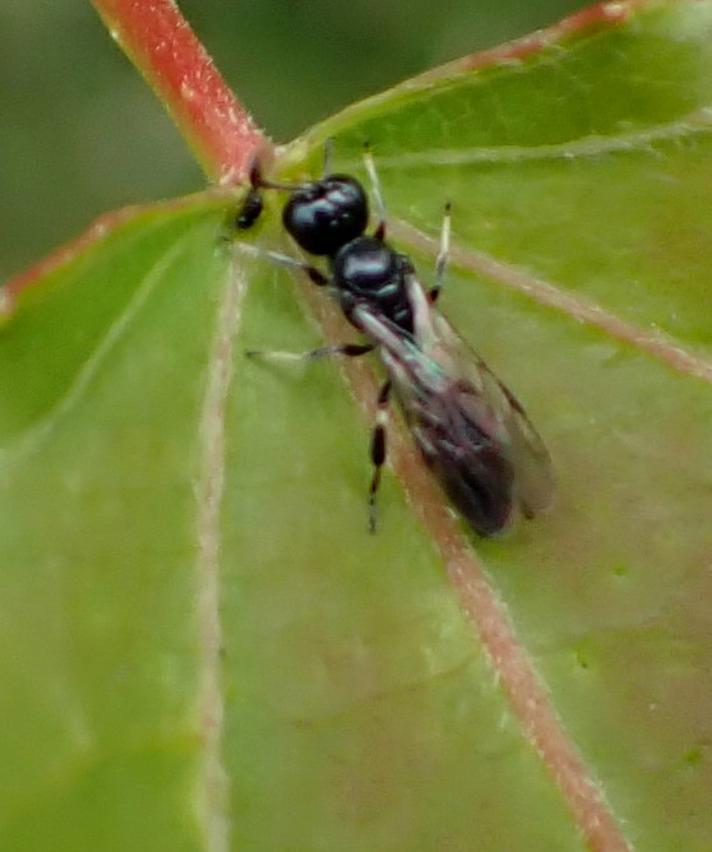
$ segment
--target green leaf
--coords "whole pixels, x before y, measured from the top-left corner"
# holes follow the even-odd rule
[[[712,715],[709,607],[712,546],[712,324],[709,293],[712,1],[597,6],[555,37],[501,52],[471,69],[466,61],[346,110],[288,149],[279,164],[284,174],[318,170],[323,139],[333,135],[337,167],[362,175],[359,150],[366,137],[375,151],[395,239],[428,281],[444,201],[453,201],[454,259],[441,309],[523,401],[552,453],[560,482],[551,514],[519,525],[505,539],[482,541],[458,529],[395,428],[396,475],[385,475],[378,536],[366,533],[368,419],[359,410],[376,386],[370,375],[323,362],[299,370],[247,360],[248,348],[309,349],[337,328],[336,310],[314,288],[225,244],[225,220],[235,201],[208,194],[123,216],[5,297],[8,317],[0,328],[0,714],[0,847],[4,850],[408,850],[575,850],[580,848],[709,851]],[[278,217],[268,209],[258,242],[279,245]]]

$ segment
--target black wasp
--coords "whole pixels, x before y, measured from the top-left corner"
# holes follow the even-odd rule
[[[369,495],[371,532],[375,530],[375,498],[386,453],[386,408],[393,388],[419,449],[456,507],[479,535],[493,535],[506,527],[517,506],[528,519],[548,507],[553,499],[554,479],[548,452],[519,402],[434,307],[442,286],[449,249],[450,227],[449,204],[445,210],[433,286],[426,292],[418,281],[411,259],[387,244],[385,213],[378,176],[368,148],[364,155],[379,218],[373,235],[368,235],[369,201],[362,184],[351,175],[330,173],[327,162],[322,179],[291,185],[265,180],[257,166],[252,170],[251,189],[236,219],[237,228],[249,228],[262,212],[262,192],[267,189],[290,193],[282,213],[283,226],[303,251],[327,259],[328,275],[310,264],[276,252],[244,248],[284,265],[304,271],[315,285],[328,286],[349,322],[365,336],[367,342],[332,345],[298,355],[287,353],[249,353],[296,358],[316,358],[329,355],[358,356],[377,350],[388,376],[378,395],[378,413],[371,440],[371,458],[374,466]]]

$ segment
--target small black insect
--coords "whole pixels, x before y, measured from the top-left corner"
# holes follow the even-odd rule
[[[448,257],[450,234],[450,208],[445,209],[433,286],[426,292],[420,285],[410,258],[387,244],[385,210],[374,162],[367,148],[364,158],[380,218],[373,235],[365,234],[369,219],[369,199],[360,182],[350,175],[329,173],[327,166],[321,179],[293,185],[270,182],[253,169],[252,188],[238,219],[252,224],[258,216],[256,198],[266,188],[290,193],[282,213],[284,227],[304,252],[327,259],[328,275],[312,265],[283,254],[245,247],[278,263],[304,271],[317,286],[328,286],[351,324],[365,336],[367,343],[332,345],[301,354],[252,352],[248,354],[294,358],[316,358],[328,355],[358,356],[377,350],[389,375],[378,394],[378,413],[371,440],[371,457],[374,469],[369,492],[370,530],[376,530],[375,499],[386,454],[386,409],[393,388],[422,456],[440,481],[451,500],[479,535],[492,535],[506,528],[517,506],[528,519],[549,507],[553,497],[554,479],[549,454],[519,402],[433,307],[440,293]]]

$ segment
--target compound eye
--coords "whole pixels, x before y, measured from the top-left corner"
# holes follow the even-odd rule
[[[310,254],[332,256],[343,246],[363,233],[368,223],[368,199],[360,183],[352,177],[344,175],[331,175],[321,180],[307,184],[294,191],[284,208],[282,216],[284,226],[300,247]]]

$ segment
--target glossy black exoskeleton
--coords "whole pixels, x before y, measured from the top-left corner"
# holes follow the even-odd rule
[[[332,287],[347,318],[358,328],[353,311],[356,304],[366,304],[389,319],[405,332],[411,334],[413,330],[412,313],[405,286],[405,275],[413,273],[412,264],[407,256],[396,251],[384,241],[384,224],[373,237],[365,234],[369,219],[368,197],[360,183],[350,175],[330,174],[321,179],[301,185],[292,190],[281,215],[284,227],[302,249],[311,255],[326,257],[330,267]]]
[[[236,227],[241,230],[249,229],[255,223],[262,213],[264,206],[261,193],[253,187],[249,192],[239,211],[235,221]]]
[[[367,227],[369,218],[368,199],[360,183],[354,178],[344,175],[335,174],[326,176],[320,180],[307,183],[293,190],[282,211],[282,221],[285,228],[305,251],[312,255],[332,257],[344,246],[364,233]]]
[[[374,162],[367,152],[365,158],[380,218],[373,235],[368,235],[369,209],[368,197],[358,179],[348,175],[327,173],[320,179],[292,186],[270,182],[253,169],[252,190],[239,218],[250,218],[250,196],[266,188],[290,192],[281,217],[285,228],[304,252],[327,260],[329,275],[306,262],[274,252],[262,252],[278,263],[302,269],[317,286],[329,286],[349,322],[366,336],[368,343],[332,345],[297,356],[311,358],[332,354],[355,357],[377,349],[389,376],[378,395],[378,414],[370,445],[374,471],[370,486],[371,530],[375,530],[375,497],[386,452],[386,408],[393,387],[421,454],[455,504],[479,535],[493,535],[507,526],[517,505],[524,516],[531,517],[547,508],[553,498],[554,480],[548,452],[518,401],[433,307],[440,292],[449,249],[450,215],[446,205],[434,285],[426,292],[417,280],[411,259],[387,244],[385,214]]]

